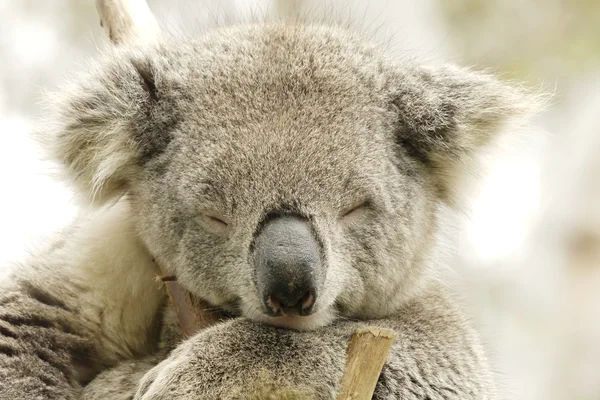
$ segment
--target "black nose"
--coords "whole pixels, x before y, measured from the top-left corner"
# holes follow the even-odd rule
[[[321,249],[308,221],[294,216],[280,216],[271,220],[264,225],[256,237],[254,244],[253,258],[257,281],[257,288],[262,297],[265,308],[270,315],[292,314],[305,315],[311,314],[323,279]]]

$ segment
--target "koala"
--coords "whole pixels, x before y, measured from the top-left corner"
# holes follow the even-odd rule
[[[486,74],[450,65],[428,65],[394,58],[358,34],[331,25],[276,21],[221,27],[199,38],[174,40],[164,37],[152,43],[132,43],[109,49],[58,94],[40,133],[45,147],[61,165],[68,181],[87,203],[76,220],[27,261],[16,266],[0,291],[0,399],[335,399],[344,368],[348,338],[358,328],[373,324],[392,329],[398,334],[375,390],[374,399],[498,399],[480,341],[436,274],[435,252],[441,206],[456,205],[460,180],[483,148],[494,140],[506,124],[532,114],[536,101],[529,93]],[[184,339],[163,291],[156,285],[160,263],[189,293],[231,317]]]

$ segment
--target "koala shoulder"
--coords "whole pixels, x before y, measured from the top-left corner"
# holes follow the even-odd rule
[[[447,295],[442,285],[433,285],[424,294],[403,306],[393,319],[380,322],[381,326],[385,326],[399,333],[382,373],[373,398],[380,399],[397,398],[406,399],[469,399],[488,400],[497,399],[496,390],[484,351],[477,334],[457,307],[454,300]]]

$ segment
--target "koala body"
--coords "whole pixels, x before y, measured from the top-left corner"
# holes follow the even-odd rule
[[[125,46],[110,51],[57,97],[56,110],[41,135],[77,190],[93,205],[50,246],[16,268],[0,297],[0,399],[18,398],[187,399],[300,398],[333,399],[343,371],[347,339],[353,330],[370,322],[393,328],[399,334],[376,390],[376,399],[494,399],[495,393],[478,340],[435,279],[433,255],[439,207],[456,199],[456,180],[505,122],[530,113],[532,101],[525,94],[486,75],[451,66],[431,67],[394,60],[360,37],[333,27],[295,23],[264,23],[223,28],[196,40]],[[192,294],[238,318],[207,329],[180,344],[173,316],[154,280],[159,271],[155,258]]]

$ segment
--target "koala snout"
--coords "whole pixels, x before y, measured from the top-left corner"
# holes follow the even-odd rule
[[[289,314],[293,314],[306,316],[312,313],[316,302],[318,293],[322,287],[324,274],[323,268],[321,247],[314,234],[309,221],[295,216],[279,216],[267,222],[258,233],[254,242],[253,260],[256,276],[257,289],[267,314],[274,316]]]

